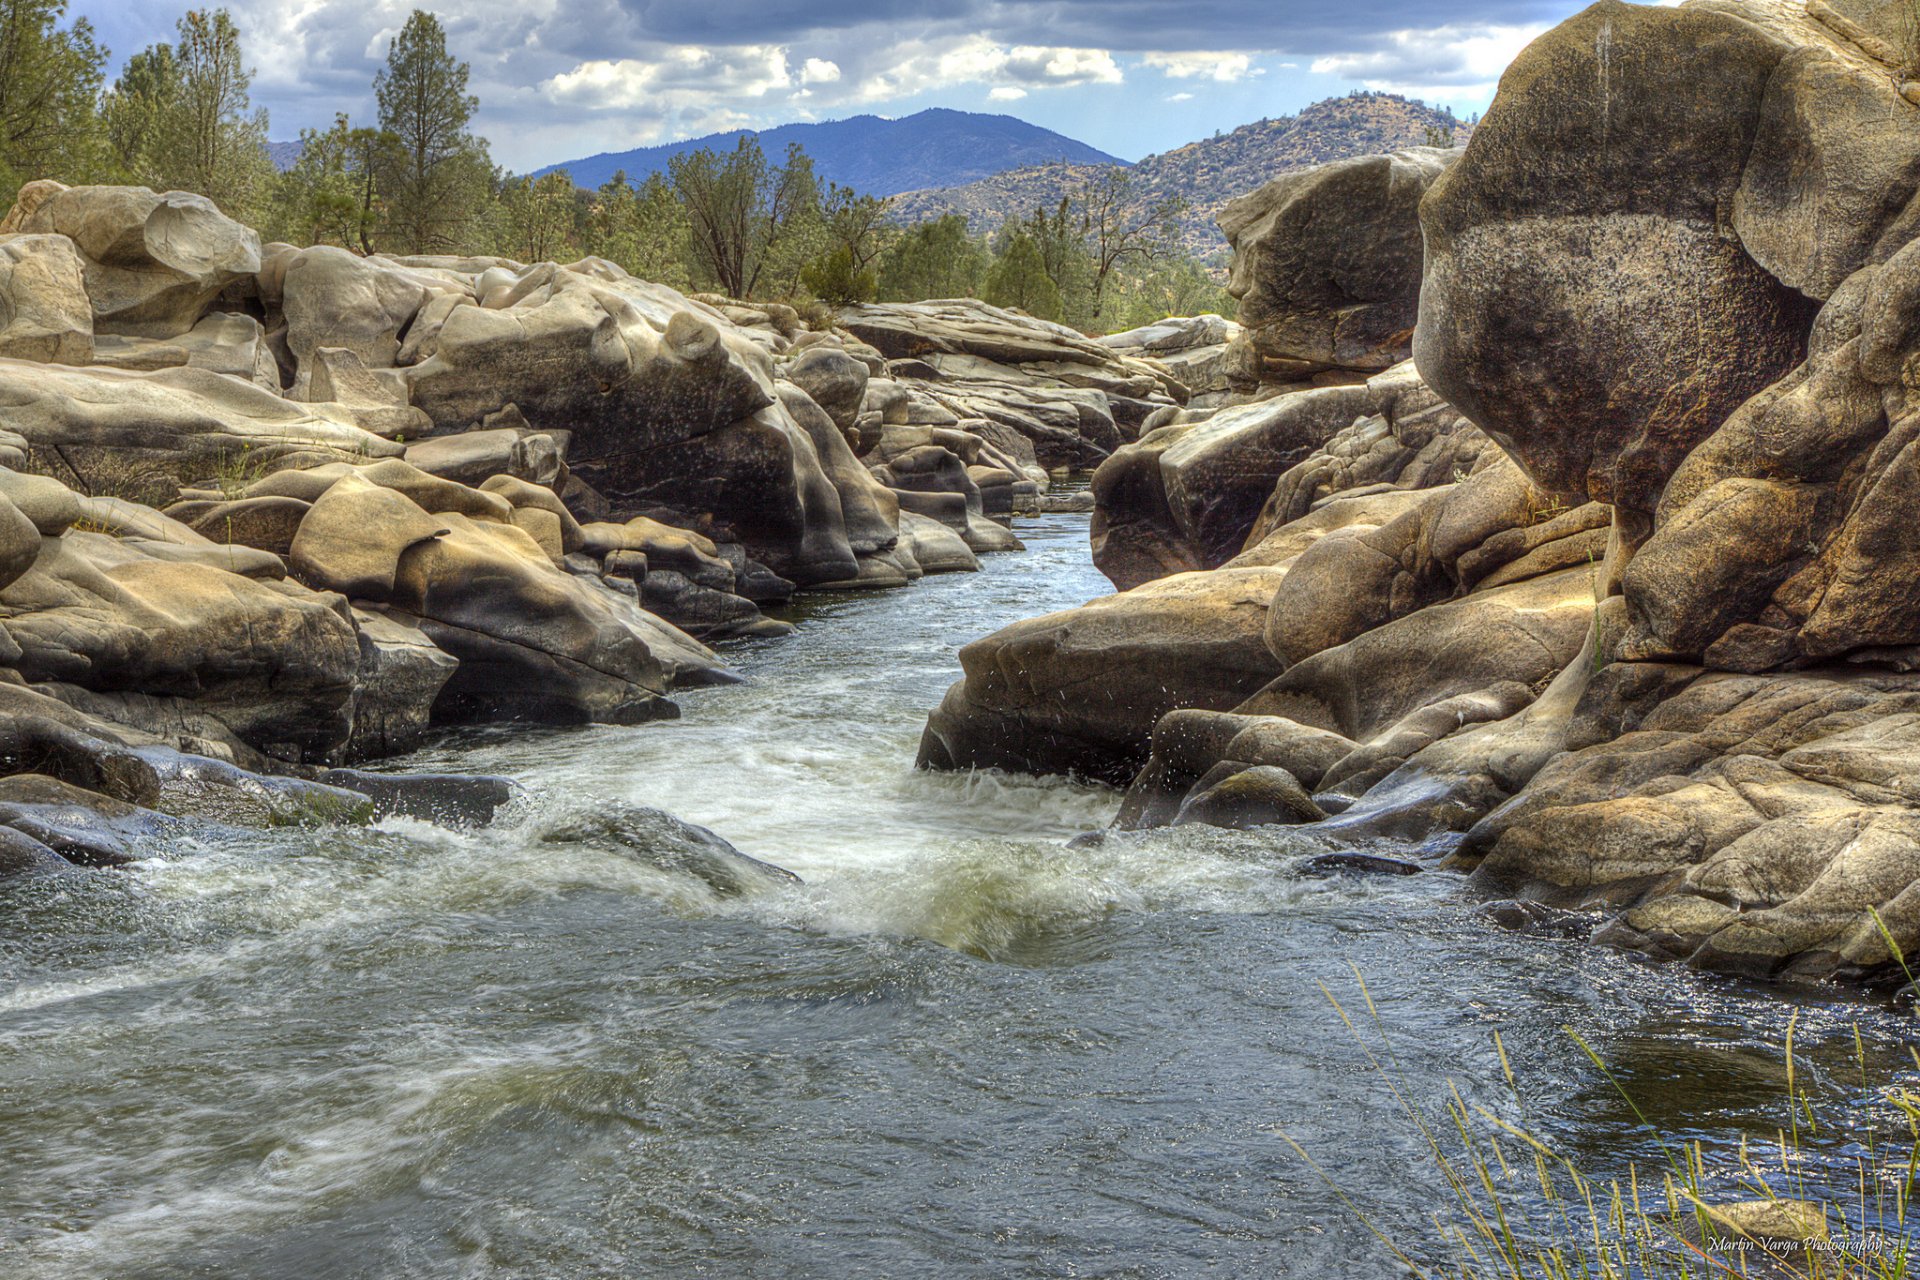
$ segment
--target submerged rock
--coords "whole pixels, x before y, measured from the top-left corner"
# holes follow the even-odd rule
[[[538,839],[547,844],[607,844],[661,871],[695,878],[719,897],[730,898],[755,895],[800,884],[799,876],[744,854],[713,832],[651,808],[609,805],[589,815],[564,820],[541,831]]]

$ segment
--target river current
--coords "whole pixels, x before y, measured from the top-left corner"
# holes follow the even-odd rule
[[[397,767],[508,773],[528,790],[492,829],[466,833],[398,820],[367,830],[192,831],[132,868],[0,885],[0,1277],[400,1277],[1395,1276],[1391,1257],[1281,1135],[1291,1136],[1404,1248],[1424,1247],[1448,1194],[1423,1142],[1321,988],[1358,1012],[1367,980],[1402,1093],[1433,1118],[1450,1094],[1518,1118],[1492,1038],[1502,1034],[1534,1130],[1604,1176],[1659,1150],[1565,1028],[1589,1041],[1650,1119],[1720,1154],[1785,1122],[1782,1038],[1794,1015],[1802,1070],[1837,1117],[1883,1116],[1852,1062],[1857,1025],[1874,1084],[1895,1078],[1911,1019],[1882,1001],[1761,990],[1490,922],[1454,875],[1308,877],[1299,864],[1321,848],[1296,832],[1183,829],[1068,848],[1068,838],[1111,820],[1118,793],[1059,780],[913,771],[923,717],[958,673],[955,648],[1012,620],[1076,604],[1110,589],[1089,563],[1084,516],[1021,521],[1029,551],[897,591],[809,599],[794,637],[732,646],[744,685],[681,694],[682,721],[637,727],[462,733]],[[725,899],[674,864],[676,829],[646,810],[665,810],[805,879],[802,886]],[[1812,1145],[1839,1163],[1856,1136],[1834,1121]]]

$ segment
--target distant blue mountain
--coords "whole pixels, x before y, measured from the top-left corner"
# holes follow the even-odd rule
[[[756,133],[770,161],[779,163],[789,143],[799,143],[813,160],[819,177],[868,194],[887,195],[926,188],[956,186],[1013,169],[1060,162],[1085,165],[1128,163],[1075,140],[1010,116],[934,108],[896,120],[867,115],[829,122],[785,125],[761,131],[739,131],[559,163],[538,170],[534,176],[565,169],[579,187],[596,188],[621,170],[633,181],[666,170],[669,158],[706,147],[719,151],[731,151],[743,134]]]

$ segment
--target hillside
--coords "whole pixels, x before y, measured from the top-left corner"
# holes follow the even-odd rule
[[[960,186],[1010,169],[1047,164],[1125,164],[1122,160],[1068,137],[1006,115],[930,109],[897,120],[868,115],[821,123],[783,125],[757,133],[769,158],[777,161],[795,141],[812,157],[820,177],[870,194],[891,195],[915,189]],[[634,180],[665,169],[670,157],[705,147],[731,151],[740,131],[558,163],[537,171],[535,176],[564,168],[579,187],[596,188],[621,170]]]
[[[1254,189],[1278,175],[1333,160],[1394,150],[1428,142],[1428,130],[1451,131],[1455,145],[1465,143],[1472,126],[1425,104],[1394,95],[1366,94],[1319,101],[1295,116],[1264,120],[1142,160],[1132,170],[1141,202],[1180,196],[1192,206],[1181,227],[1187,249],[1204,258],[1226,248],[1213,218],[1227,201]],[[1084,183],[1097,170],[1083,163],[1033,165],[959,186],[906,192],[895,198],[894,219],[910,224],[951,213],[965,214],[976,229],[990,229],[1037,206],[1052,204]]]

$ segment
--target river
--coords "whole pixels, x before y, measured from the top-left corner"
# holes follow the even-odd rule
[[[1281,1136],[1292,1135],[1403,1245],[1420,1246],[1446,1188],[1416,1133],[1320,988],[1360,1009],[1355,970],[1366,976],[1407,1099],[1436,1116],[1449,1091],[1517,1118],[1492,1039],[1502,1033],[1535,1130],[1603,1175],[1659,1153],[1563,1027],[1585,1035],[1651,1117],[1719,1153],[1784,1121],[1780,1042],[1796,1010],[1804,1071],[1838,1115],[1871,1113],[1850,1073],[1856,1023],[1875,1079],[1896,1071],[1909,1020],[1884,1002],[1766,991],[1487,921],[1453,875],[1311,878],[1297,872],[1311,845],[1296,833],[1181,830],[1069,849],[1067,838],[1111,819],[1117,793],[1056,780],[915,773],[910,766],[924,716],[957,673],[956,646],[1014,620],[1108,591],[1088,559],[1083,515],[1022,521],[1030,551],[900,590],[810,600],[794,637],[732,647],[746,684],[682,695],[683,720],[639,727],[461,733],[404,765],[512,774],[529,792],[494,828],[462,834],[403,820],[368,829],[185,833],[135,868],[0,885],[0,1275],[44,1277],[728,1277],[1394,1276],[1398,1267]],[[659,856],[680,837],[641,807],[665,809],[805,878],[805,886],[724,900]],[[1848,1133],[1813,1144],[1843,1156]]]

